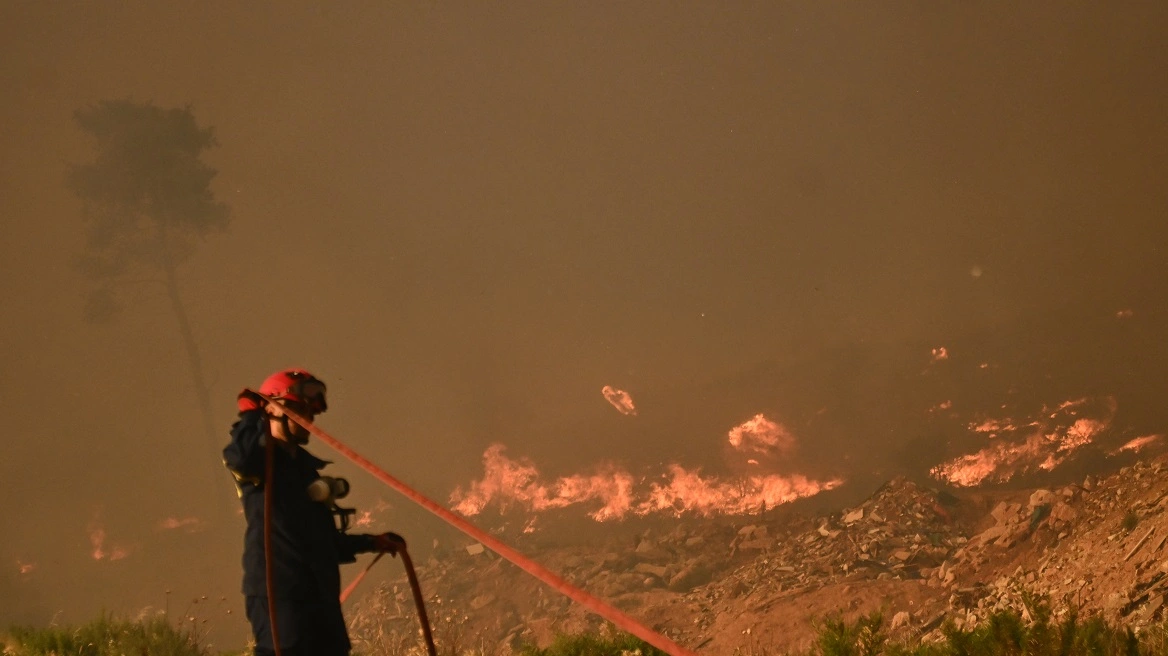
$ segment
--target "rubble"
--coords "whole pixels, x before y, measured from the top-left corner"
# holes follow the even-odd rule
[[[1058,617],[1074,608],[1081,616],[1096,614],[1140,628],[1162,619],[1168,590],[1168,517],[1168,485],[1161,461],[1138,462],[1111,475],[1088,477],[1081,483],[1033,490],[947,493],[900,479],[888,482],[859,505],[826,515],[773,517],[759,515],[731,520],[682,519],[641,530],[634,539],[610,537],[584,547],[524,548],[552,570],[690,647],[701,644],[703,653],[732,654],[749,634],[756,644],[770,639],[778,649],[805,648],[814,634],[813,617],[883,611],[893,630],[937,638],[945,618],[967,628],[1003,608],[1024,609],[1027,595],[1048,596]],[[418,572],[439,617],[435,631],[476,632],[505,653],[524,640],[544,644],[558,631],[602,630],[603,623],[488,552],[475,555],[474,544],[432,558]],[[416,632],[404,578],[369,591],[354,613],[366,627]]]

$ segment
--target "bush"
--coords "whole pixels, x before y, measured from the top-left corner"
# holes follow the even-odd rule
[[[162,617],[138,622],[116,620],[106,615],[97,620],[76,628],[47,628],[13,627],[1,648],[6,656],[46,656],[64,654],[80,656],[122,656],[128,654],[147,654],[151,656],[209,656],[209,652],[202,648],[193,634],[175,628]]]
[[[606,638],[591,634],[561,635],[557,636],[549,647],[542,649],[532,645],[525,645],[518,650],[518,656],[669,656],[664,652],[629,634],[617,633],[616,635]]]
[[[1016,609],[997,611],[975,627],[960,628],[952,621],[946,621],[941,630],[944,640],[935,644],[922,643],[919,638],[901,643],[888,641],[884,636],[883,618],[877,613],[860,618],[853,623],[831,620],[824,622],[810,656],[1149,656],[1168,656],[1168,627],[1162,624],[1146,631],[1138,638],[1130,629],[1112,626],[1097,616],[1081,622],[1073,611],[1060,622],[1054,624],[1048,600],[1024,594],[1025,617]]]

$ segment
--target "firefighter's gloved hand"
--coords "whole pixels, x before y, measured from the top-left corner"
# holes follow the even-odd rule
[[[406,548],[406,541],[399,535],[392,532],[388,532],[381,534],[372,536],[373,540],[374,551],[387,553],[395,557],[399,551]]]
[[[245,412],[263,409],[267,403],[262,397],[248,389],[244,389],[237,397],[237,403],[240,413]]]

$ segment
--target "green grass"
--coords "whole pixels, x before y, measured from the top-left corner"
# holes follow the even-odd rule
[[[830,619],[821,625],[815,647],[805,656],[1168,656],[1168,628],[1162,623],[1151,627],[1138,636],[1127,628],[1109,624],[1097,616],[1083,620],[1072,612],[1055,622],[1047,600],[1028,596],[1024,604],[1028,621],[1019,610],[1009,609],[997,612],[975,627],[964,629],[949,621],[941,627],[942,641],[923,643],[919,636],[893,641],[889,636],[881,616],[878,612],[850,623]]]
[[[141,621],[118,620],[104,614],[98,619],[76,628],[53,627],[49,628],[13,627],[0,645],[0,652],[8,656],[62,656],[66,654],[80,656],[211,656],[207,650],[199,646],[197,638],[191,633],[176,628],[162,617]]]
[[[882,613],[873,613],[850,622],[831,617],[818,623],[817,636],[811,649],[797,656],[1168,656],[1168,624],[1160,623],[1147,628],[1138,636],[1126,627],[1112,625],[1098,617],[1080,618],[1072,613],[1055,619],[1047,600],[1026,595],[1023,610],[1010,609],[997,612],[975,627],[963,628],[948,620],[940,629],[941,639],[925,643],[919,636],[890,633]],[[213,656],[209,650],[199,644],[198,636],[159,617],[140,621],[119,620],[105,616],[77,628],[44,628],[14,627],[0,641],[0,655],[13,656]],[[608,632],[603,636],[589,633],[558,636],[546,649],[524,644],[516,650],[516,656],[666,656],[663,652],[628,634]],[[779,652],[755,641],[738,649],[735,656],[780,656]],[[452,644],[439,644],[439,653],[491,655],[488,649],[461,649]],[[419,647],[406,646],[394,651],[404,655],[423,653]]]
[[[591,634],[558,635],[547,648],[539,648],[533,645],[525,645],[518,650],[518,656],[667,656],[666,653],[629,634],[619,633],[611,637],[603,637]]]

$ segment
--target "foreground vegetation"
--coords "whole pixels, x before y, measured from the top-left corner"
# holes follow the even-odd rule
[[[192,632],[177,628],[162,616],[140,621],[119,620],[105,615],[81,627],[53,627],[47,628],[13,627],[0,640],[0,652],[6,656],[122,656],[126,655],[175,656],[210,656],[210,652],[200,646],[197,638]]]
[[[1127,628],[1110,624],[1097,617],[1082,619],[1071,613],[1055,621],[1047,602],[1029,599],[1023,611],[1010,609],[998,612],[976,627],[962,628],[950,622],[940,627],[940,640],[924,641],[920,635],[891,634],[882,615],[877,613],[849,622],[836,618],[822,621],[813,647],[804,656],[1168,656],[1168,625],[1160,623],[1138,634]],[[105,616],[78,628],[13,628],[0,641],[0,654],[7,656],[123,656],[128,654],[158,656],[213,656],[200,644],[195,634],[172,626],[165,618],[125,622]],[[518,656],[666,656],[663,652],[632,636],[618,633],[606,637],[593,634],[562,635],[546,648],[529,645],[518,648]],[[494,656],[480,645],[477,649],[457,649],[438,645],[441,656]],[[780,656],[765,645],[756,643],[739,647],[737,656]],[[403,641],[389,656],[424,656],[424,647]]]

